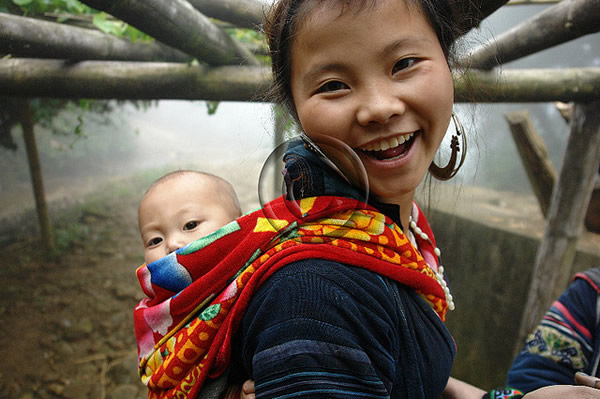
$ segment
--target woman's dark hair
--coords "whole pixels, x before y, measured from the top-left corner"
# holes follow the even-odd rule
[[[378,0],[280,0],[275,2],[265,19],[264,30],[269,48],[272,64],[273,84],[269,94],[269,100],[283,105],[297,122],[298,119],[291,92],[291,47],[293,43],[294,37],[307,14],[316,6],[329,2],[340,2],[343,7],[356,6],[360,9],[367,5],[376,6]],[[461,30],[456,18],[453,18],[452,10],[448,2],[453,0],[396,0],[400,1],[406,1],[409,6],[417,6],[423,11],[430,25],[434,29],[449,65],[451,64],[454,43],[460,34]]]

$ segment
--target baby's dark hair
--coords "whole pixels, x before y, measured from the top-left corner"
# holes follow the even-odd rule
[[[328,3],[341,3],[343,13],[349,6],[358,11],[366,7],[376,7],[379,0],[279,0],[274,3],[265,19],[264,30],[269,48],[272,63],[273,83],[269,96],[269,100],[283,105],[297,122],[298,119],[291,92],[291,49],[295,35],[304,19],[313,8]],[[449,4],[449,0],[396,0],[400,1],[406,1],[407,5],[419,7],[424,13],[429,23],[435,31],[449,65],[452,65],[453,53],[453,44],[462,31],[456,18],[453,18],[452,10]]]

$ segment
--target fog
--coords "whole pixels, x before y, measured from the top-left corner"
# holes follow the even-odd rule
[[[38,126],[36,131],[48,197],[77,195],[72,191],[76,188],[89,187],[90,181],[128,175],[147,169],[209,168],[214,173],[219,173],[219,165],[228,165],[227,174],[234,173],[250,184],[256,184],[262,161],[267,157],[273,146],[273,120],[271,106],[267,104],[221,102],[213,115],[209,115],[207,104],[202,101],[158,101],[140,109],[128,104],[111,114],[100,117],[83,114],[83,129],[87,137],[75,140],[73,135],[80,112],[76,110],[65,113],[59,122],[66,135],[58,136]],[[552,161],[559,169],[568,134],[568,127],[552,104],[457,104],[456,110],[467,128],[469,150],[465,167],[454,181],[463,184],[479,184],[502,190],[530,192],[530,187],[503,115],[509,111],[526,109],[530,111],[535,125],[547,144]],[[0,211],[6,213],[33,206],[28,170],[20,128],[13,129],[13,136],[19,145],[16,153],[0,147],[0,165],[4,172],[0,177]],[[600,66],[600,35],[596,33],[506,65],[502,68],[552,68]],[[489,18],[463,42],[462,48],[481,44],[544,9],[544,5],[504,7]]]
[[[525,192],[531,193],[531,189],[504,116],[508,112],[528,109],[535,127],[546,143],[550,157],[557,171],[560,169],[569,131],[567,125],[552,103],[526,103],[524,104],[493,104],[457,105],[458,113],[469,123],[468,136],[474,145],[470,147],[466,163],[466,170],[461,173],[464,182],[487,186],[503,190]],[[503,65],[501,69],[536,68],[600,67],[600,33],[586,36]],[[486,43],[502,33],[544,10],[548,5],[504,6],[484,21],[481,26],[466,37],[465,41],[473,46]]]

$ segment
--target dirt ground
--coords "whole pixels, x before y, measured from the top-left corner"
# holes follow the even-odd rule
[[[25,187],[25,200],[17,201],[17,208],[29,210],[8,214],[0,209],[0,342],[3,354],[0,364],[0,399],[127,399],[146,398],[148,393],[137,377],[137,355],[133,327],[133,307],[144,297],[135,274],[136,268],[144,262],[137,226],[137,208],[139,199],[154,179],[170,170],[184,168],[201,170],[224,177],[235,186],[244,213],[258,208],[257,182],[263,158],[247,157],[239,168],[226,161],[172,166],[141,172],[129,177],[111,177],[109,182],[101,184],[97,177],[78,183],[48,182],[47,194],[56,247],[54,255],[46,254],[40,242],[37,217],[33,209],[30,187]]]
[[[79,202],[66,200],[52,206],[57,254],[51,257],[44,252],[35,225],[37,218],[32,212],[10,221],[3,220],[1,226],[4,231],[12,227],[9,241],[5,237],[0,264],[0,344],[3,349],[3,359],[0,363],[0,399],[74,398],[143,398],[147,396],[137,377],[137,360],[133,330],[132,311],[142,294],[133,271],[143,261],[136,224],[136,207],[142,185],[122,182],[108,184]]]

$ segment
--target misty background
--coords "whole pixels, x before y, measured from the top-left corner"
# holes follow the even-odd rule
[[[75,108],[62,112],[55,124],[61,132],[59,135],[36,125],[36,136],[48,200],[77,198],[106,180],[127,176],[147,170],[162,171],[184,168],[204,169],[228,179],[234,174],[256,188],[262,163],[273,149],[273,117],[271,104],[221,102],[213,114],[209,114],[209,104],[203,101],[153,101],[135,106],[126,102],[109,114],[98,115]],[[469,147],[465,166],[451,184],[479,185],[494,189],[528,194],[532,192],[504,116],[507,112],[526,109],[530,112],[535,126],[543,138],[556,169],[560,168],[569,128],[552,103],[526,103],[522,104],[459,104],[454,107],[466,127]],[[3,217],[35,207],[21,130],[18,126],[11,131],[19,149],[15,151],[0,148],[0,223]],[[593,34],[508,64],[501,68],[556,68],[600,66],[600,34]],[[543,10],[547,5],[503,6],[463,40],[459,48],[468,49],[483,43]],[[245,212],[254,209],[256,202],[254,197],[241,198]],[[79,124],[78,118],[82,119],[83,137],[77,138],[73,133]]]

